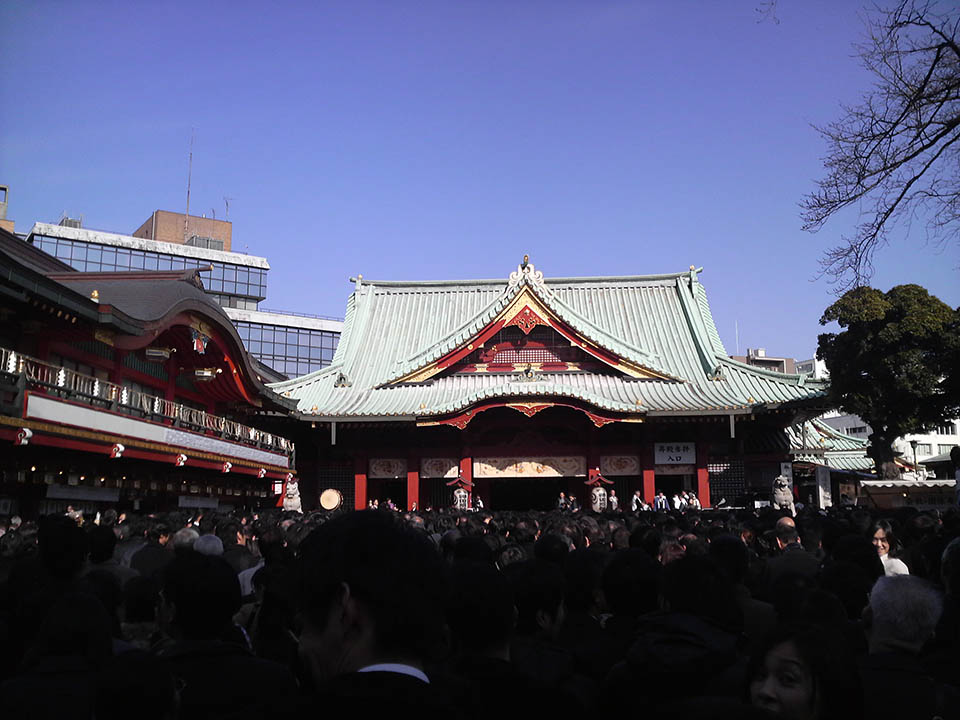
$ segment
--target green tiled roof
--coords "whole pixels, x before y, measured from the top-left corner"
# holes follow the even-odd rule
[[[489,399],[547,397],[578,400],[608,411],[636,415],[738,411],[799,401],[825,395],[825,384],[802,377],[765,371],[728,359],[718,334],[697,271],[649,276],[544,279],[530,267],[512,274],[510,280],[427,282],[373,282],[359,279],[348,300],[342,335],[331,367],[271,386],[277,392],[297,400],[300,413],[326,418],[394,417],[406,419],[440,417]],[[617,356],[668,379],[639,379],[620,374],[580,372],[543,373],[539,382],[521,382],[518,374],[471,373],[438,375],[425,382],[392,384],[464,345],[495,318],[526,287],[553,313],[585,338]]]
[[[818,419],[786,428],[794,460],[822,465],[835,470],[847,471],[868,472],[874,468],[874,462],[866,453],[867,441],[849,436],[840,432]]]

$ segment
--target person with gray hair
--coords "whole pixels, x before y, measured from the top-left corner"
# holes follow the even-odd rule
[[[194,549],[194,545],[200,536],[198,531],[192,528],[184,527],[177,531],[172,537],[171,541],[174,552],[181,554],[190,551]]]
[[[873,586],[868,606],[864,612],[864,622],[867,627],[869,654],[860,660],[860,673],[864,686],[865,717],[874,720],[905,718],[960,717],[960,691],[956,688],[938,683],[921,664],[919,657],[922,648],[933,635],[944,606],[941,594],[931,584],[916,576],[898,575],[880,577]]]

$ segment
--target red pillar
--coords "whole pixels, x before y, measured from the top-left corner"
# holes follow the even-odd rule
[[[586,455],[587,473],[586,481],[593,483],[600,474],[600,451],[597,445],[596,436],[597,431],[595,427],[590,427],[590,433],[589,442]],[[582,508],[589,509],[590,503],[590,489],[593,485],[587,485],[577,477],[576,481],[577,485],[576,492]]]
[[[407,510],[413,510],[415,502],[418,510],[420,506],[420,459],[418,455],[414,454],[409,454],[407,461]]]
[[[473,482],[472,465],[473,461],[471,451],[464,449],[461,454],[460,465],[460,476],[465,483],[469,484]],[[468,490],[470,505],[473,501],[472,493],[477,489]],[[485,506],[487,502],[487,498],[483,498]]]
[[[643,497],[644,501],[652,506],[656,495],[655,482],[654,453],[653,443],[650,441],[645,441],[641,447],[642,480],[643,482]]]
[[[709,473],[707,468],[708,452],[708,444],[701,434],[696,444],[696,463],[697,495],[702,507],[707,508],[711,507],[710,502],[710,494]]]
[[[355,479],[354,486],[355,498],[354,505],[356,510],[362,510],[366,508],[367,502],[367,484],[368,460],[365,453],[360,453],[355,456]]]

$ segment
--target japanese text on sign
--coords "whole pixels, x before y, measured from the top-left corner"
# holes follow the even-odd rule
[[[693,464],[696,460],[696,447],[695,443],[689,442],[674,442],[672,443],[655,443],[654,451],[655,459],[654,457],[655,464]]]

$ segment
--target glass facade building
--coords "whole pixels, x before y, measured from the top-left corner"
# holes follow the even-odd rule
[[[141,271],[166,271],[211,268],[200,275],[204,288],[225,310],[235,326],[249,353],[279,374],[294,377],[316,371],[330,364],[338,342],[342,324],[339,320],[259,310],[259,304],[267,297],[267,277],[269,266],[264,258],[191,245],[181,245],[67,226],[36,223],[26,241],[81,272]]]
[[[258,322],[240,321],[235,320],[234,324],[248,351],[262,362],[278,372],[292,378],[318,370],[331,363],[339,338],[339,333],[317,329],[266,324]]]
[[[267,273],[264,269],[202,258],[181,256],[170,253],[142,250],[52,236],[33,234],[30,239],[36,247],[70,265],[80,272],[97,272],[151,270],[165,271],[212,267],[210,271],[202,275],[204,287],[210,294],[215,296],[222,306],[256,310],[258,302],[266,298]]]

